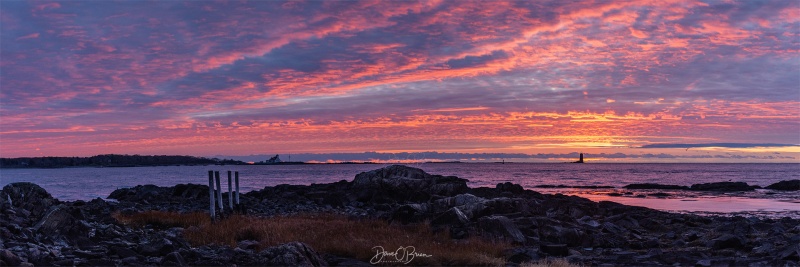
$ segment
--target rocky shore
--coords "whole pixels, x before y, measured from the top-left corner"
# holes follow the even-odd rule
[[[241,202],[248,215],[265,217],[299,213],[334,213],[356,218],[378,218],[396,224],[426,223],[456,239],[475,237],[512,242],[516,247],[506,252],[506,264],[513,265],[549,257],[563,257],[571,262],[590,265],[757,266],[800,266],[800,220],[791,218],[773,219],[737,217],[711,217],[670,213],[604,201],[596,202],[573,196],[541,194],[511,183],[498,184],[495,188],[468,188],[466,180],[451,176],[431,175],[419,169],[396,165],[358,174],[353,181],[306,185],[280,185],[242,194]],[[155,227],[133,228],[122,224],[112,217],[113,213],[130,214],[153,210],[179,212],[208,211],[208,186],[194,184],[160,187],[148,185],[116,190],[108,198],[116,201],[102,200],[61,202],[40,187],[30,183],[14,183],[4,187],[0,193],[0,266],[57,265],[61,266],[188,265],[256,265],[307,266],[370,265],[366,262],[317,252],[306,244],[294,242],[258,250],[252,241],[243,241],[236,247],[214,245],[192,246],[182,237],[184,229]],[[740,183],[678,187],[667,185],[635,185],[629,189],[666,187],[671,189],[704,190],[744,188]],[[776,183],[775,190],[796,190],[797,180]]]

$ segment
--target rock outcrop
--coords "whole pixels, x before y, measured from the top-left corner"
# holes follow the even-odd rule
[[[570,262],[588,265],[674,265],[795,266],[800,257],[800,219],[783,219],[701,216],[671,213],[605,201],[597,202],[574,196],[540,194],[512,183],[503,183],[493,187],[467,188],[465,179],[427,174],[420,169],[398,166],[385,168],[359,174],[353,182],[343,181],[327,184],[270,186],[241,195],[241,200],[249,215],[270,216],[303,213],[334,213],[356,218],[375,218],[389,221],[394,224],[429,223],[434,231],[448,231],[452,239],[483,238],[517,245],[507,253],[507,262],[518,263],[549,257],[566,257]],[[109,197],[120,201],[111,203],[100,199],[88,201],[61,202],[36,185],[28,183],[16,183],[3,187],[0,197],[0,265],[172,265],[179,266],[262,265],[299,266],[354,265],[367,263],[337,255],[320,254],[306,244],[295,242],[264,248],[256,240],[242,240],[234,247],[218,245],[191,246],[182,236],[185,229],[151,225],[135,229],[119,223],[110,215],[116,213],[133,213],[149,210],[184,212],[206,211],[208,188],[202,185],[177,185],[172,187],[144,186],[116,190]],[[693,186],[692,190],[752,190],[752,186],[741,183],[715,183]]]
[[[790,191],[796,191],[800,190],[800,180],[784,180],[786,181],[781,181],[770,185],[764,188],[769,189],[775,190]]]
[[[382,195],[398,200],[424,200],[429,199],[432,195],[445,196],[451,196],[468,191],[467,180],[452,176],[431,175],[420,169],[401,165],[393,165],[387,167],[358,174],[352,182],[353,188],[359,190],[369,190]]]

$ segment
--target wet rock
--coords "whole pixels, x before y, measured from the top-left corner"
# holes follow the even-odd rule
[[[503,216],[487,216],[479,219],[478,222],[479,228],[490,237],[500,239],[508,240],[517,243],[523,243],[527,240],[525,237],[515,224],[509,219]]]
[[[4,250],[0,250],[0,260],[9,266],[19,266],[22,262],[22,261],[17,255],[6,249],[2,249]]]
[[[353,181],[353,188],[368,188],[379,189],[389,192],[394,192],[406,195],[410,192],[422,192],[435,195],[450,196],[465,192],[469,189],[466,184],[467,180],[452,176],[431,175],[418,168],[414,168],[401,165],[394,165],[367,172],[358,173]]]
[[[790,191],[795,191],[800,190],[800,180],[784,180],[786,181],[781,181],[770,185],[765,188],[767,189],[777,190]]]
[[[328,265],[319,254],[306,244],[298,242],[291,242],[262,250],[258,255],[261,259],[262,262],[259,262],[255,265],[291,266],[326,266]]]
[[[672,185],[667,185],[651,183],[637,183],[635,184],[630,184],[623,187],[623,188],[630,189],[651,189],[672,190],[686,190],[690,188],[686,186]]]
[[[724,192],[733,191],[750,191],[755,190],[755,187],[751,186],[746,183],[742,182],[716,182],[714,183],[693,184],[690,189],[697,191],[726,191]]]

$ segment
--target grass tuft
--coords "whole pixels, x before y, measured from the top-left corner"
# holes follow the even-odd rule
[[[471,238],[463,240],[451,240],[446,231],[434,233],[427,223],[404,226],[391,225],[384,221],[375,219],[349,219],[341,215],[323,214],[309,214],[261,218],[236,215],[212,224],[208,218],[208,214],[200,213],[181,214],[151,211],[130,215],[114,215],[120,222],[139,227],[146,225],[177,226],[185,228],[184,237],[194,246],[213,244],[235,246],[241,240],[256,240],[260,242],[260,249],[294,241],[304,242],[320,252],[357,259],[368,262],[377,254],[373,247],[382,246],[386,252],[393,252],[402,247],[414,246],[414,252],[432,255],[432,257],[416,257],[407,265],[467,265],[500,266],[505,264],[502,251],[512,247],[509,243],[485,240],[480,238]],[[391,257],[385,256],[386,261]]]

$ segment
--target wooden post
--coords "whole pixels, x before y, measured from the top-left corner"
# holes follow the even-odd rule
[[[219,171],[215,171],[215,175],[217,191],[217,197],[218,203],[220,210],[221,215],[224,211],[223,203],[221,193],[220,176]]]
[[[229,195],[228,197],[229,207],[233,212],[233,200],[232,185],[233,187],[232,180],[232,172],[230,171],[227,172],[228,180],[228,190]]]
[[[235,194],[235,203],[237,206],[240,205],[240,201],[239,194],[240,196],[239,185],[239,173],[237,170],[235,173]]]
[[[209,187],[210,207],[210,213],[211,221],[214,222],[216,218],[215,213],[215,208],[214,193],[215,195],[214,188],[214,178],[213,171],[209,169],[208,174],[209,181],[208,185]]]

